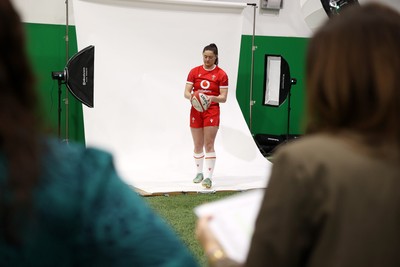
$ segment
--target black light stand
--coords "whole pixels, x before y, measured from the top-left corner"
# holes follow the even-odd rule
[[[291,86],[297,84],[297,79],[293,78],[291,78],[290,83],[288,94],[288,112],[287,125],[286,140],[284,141],[288,142],[289,141],[290,125],[290,120],[291,104],[290,99],[291,101]]]
[[[92,109],[94,105],[93,93],[94,87],[94,46],[92,45],[88,46],[80,51],[70,58],[69,57],[69,0],[65,0],[66,8],[66,33],[65,37],[66,47],[66,66],[63,71],[52,71],[52,80],[58,80],[58,138],[61,139],[61,98],[62,94],[61,85],[65,84],[68,90],[66,90],[65,95],[65,140],[68,144],[69,126],[69,105],[68,92],[71,92],[75,98]]]
[[[64,72],[59,71],[55,71],[53,72],[52,73],[52,77],[53,79],[58,81],[58,137],[60,140],[61,136],[61,115],[62,111],[61,106],[61,102],[62,90],[61,88],[62,84],[65,84],[64,76],[65,78]]]

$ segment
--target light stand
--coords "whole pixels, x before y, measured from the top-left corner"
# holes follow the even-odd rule
[[[62,90],[62,84],[66,84],[66,72],[64,71],[54,71],[51,73],[53,81],[54,80],[58,80],[58,138],[61,139],[61,116],[62,110],[61,106]],[[66,10],[66,25],[65,34],[66,56],[66,63],[68,63],[69,57],[69,23],[69,13],[68,0],[65,0]],[[66,91],[65,103],[66,107],[66,115],[65,119],[66,123],[66,130],[64,142],[65,140],[68,144],[68,91]]]
[[[252,132],[252,108],[255,103],[253,99],[253,90],[254,70],[254,54],[257,47],[255,45],[255,32],[256,14],[257,4],[253,3],[249,3],[246,5],[254,7],[253,8],[253,23],[252,40],[252,44],[251,65],[250,84],[250,99],[249,106],[250,104],[249,111],[249,127],[251,134]]]
[[[291,86],[289,87],[288,96],[288,108],[287,125],[286,140],[284,141],[288,142],[289,141],[290,127],[290,121],[291,103],[290,101],[291,97]],[[293,78],[292,77],[290,82],[292,86],[293,85],[297,84],[297,79]]]
[[[66,114],[65,118],[66,124],[66,132],[64,141],[68,143],[68,131],[69,133],[68,124],[69,117],[68,110],[68,91],[80,102],[90,108],[94,108],[94,46],[92,45],[88,46],[69,58],[69,40],[68,31],[69,25],[68,18],[69,20],[68,9],[68,0],[65,0],[66,8],[66,34],[65,38],[66,44],[66,65],[63,71],[52,71],[52,79],[58,81],[58,136],[61,140],[61,100],[62,92],[61,87],[63,83],[67,86],[65,102],[66,108]]]
[[[64,73],[62,72],[52,72],[52,77],[53,79],[58,81],[58,138],[61,139],[61,112],[62,114],[61,104],[62,88],[62,84],[64,84]]]
[[[66,62],[68,62],[69,58],[69,0],[65,0],[66,10],[66,34],[65,38],[66,48]],[[65,103],[66,110],[65,119],[65,140],[68,144],[69,138],[69,97],[68,90],[66,90]]]

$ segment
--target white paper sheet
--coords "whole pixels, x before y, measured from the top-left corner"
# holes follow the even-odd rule
[[[246,259],[249,250],[251,238],[254,230],[255,221],[257,217],[265,190],[259,189],[248,191],[220,200],[198,206],[194,210],[195,214],[199,217],[211,215],[210,228],[223,248],[228,257],[240,263],[244,263]]]

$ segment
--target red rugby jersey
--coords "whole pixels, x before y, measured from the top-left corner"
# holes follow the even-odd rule
[[[219,96],[220,92],[220,89],[228,89],[228,77],[224,70],[223,70],[217,66],[211,70],[204,69],[203,64],[192,69],[189,73],[187,79],[187,83],[193,84],[193,91],[197,91],[199,90],[207,95]]]

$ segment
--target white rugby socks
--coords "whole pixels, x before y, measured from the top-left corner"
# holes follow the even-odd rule
[[[208,178],[212,179],[212,177],[215,165],[216,159],[216,153],[214,152],[208,152],[210,153],[205,153],[205,165],[206,169],[205,171],[204,178]]]
[[[199,173],[203,173],[203,167],[204,157],[204,153],[202,152],[198,154],[196,153],[193,154],[193,155],[195,162],[196,166],[197,174]]]

